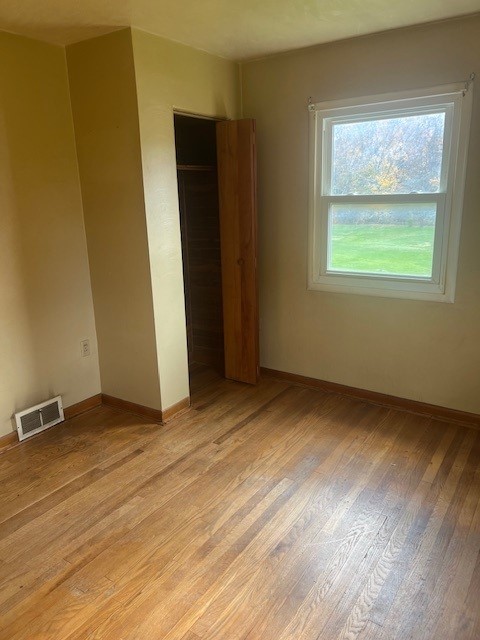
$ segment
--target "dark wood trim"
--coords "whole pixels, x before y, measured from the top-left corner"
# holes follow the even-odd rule
[[[422,415],[427,415],[443,421],[452,422],[480,429],[480,415],[463,411],[381,393],[364,389],[357,388],[291,373],[262,367],[261,371],[262,375],[287,381],[297,385],[309,387],[336,394],[351,397],[374,404]]]
[[[0,437],[0,454],[7,450],[19,444],[18,436],[16,431],[15,431]]]
[[[99,406],[102,404],[102,394],[98,394],[68,407],[64,407],[64,415],[66,420],[70,419],[74,417]]]
[[[180,171],[215,171],[217,170],[216,166],[212,165],[193,165],[181,164],[177,164],[177,170]]]
[[[188,396],[171,406],[163,410],[162,409],[162,414],[163,422],[168,421],[182,413],[190,408],[190,397]]]
[[[194,346],[191,353],[191,363],[202,364],[212,367],[224,377],[224,358],[223,351]]]
[[[124,411],[148,418],[156,422],[161,423],[163,422],[161,410],[152,408],[118,398],[106,394],[102,394],[102,404]]]

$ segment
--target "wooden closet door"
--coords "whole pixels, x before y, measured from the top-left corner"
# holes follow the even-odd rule
[[[217,122],[217,150],[222,274],[225,362],[225,376],[231,379],[254,384],[258,381],[259,367],[257,256],[256,163],[255,140],[255,121],[250,119]]]

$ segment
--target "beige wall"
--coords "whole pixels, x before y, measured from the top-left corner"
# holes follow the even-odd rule
[[[475,89],[456,299],[454,304],[379,298],[367,296],[306,291],[308,167],[308,119],[306,105],[309,96],[319,101],[431,86],[466,79],[472,71],[480,72],[480,18],[476,17],[417,28],[402,30],[336,43],[242,64],[244,115],[257,118],[259,176],[261,334],[261,361],[264,366],[467,411],[480,412],[480,152],[480,92]]]
[[[178,109],[210,116],[235,118],[239,112],[239,69],[237,64],[137,30],[133,30],[133,45],[136,74],[148,238],[153,294],[159,372],[163,409],[167,408],[189,395],[182,267],[174,137],[173,110]]]
[[[126,29],[66,47],[84,210],[99,349],[102,393],[153,408],[161,408],[151,284],[145,216],[133,53],[130,30]]]
[[[0,436],[12,431],[11,417],[14,412],[58,394],[63,394],[64,405],[68,406],[98,393],[100,389],[96,339],[80,193],[64,49],[0,32],[0,370]],[[92,353],[91,357],[81,357],[80,340],[90,338]]]

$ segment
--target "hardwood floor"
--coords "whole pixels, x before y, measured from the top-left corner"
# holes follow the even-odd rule
[[[416,639],[455,640],[480,639],[480,432],[266,378],[256,388],[219,379],[206,368],[198,368],[193,379],[193,409],[162,427],[135,416],[102,406],[0,455],[0,639],[207,640],[399,640]]]

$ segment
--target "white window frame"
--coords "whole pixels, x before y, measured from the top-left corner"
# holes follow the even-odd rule
[[[310,104],[310,179],[309,224],[308,289],[380,296],[449,302],[454,301],[469,134],[473,91],[463,83],[409,92],[386,94],[368,97]],[[359,195],[331,195],[332,126],[337,123],[436,112],[445,112],[444,147],[439,192],[426,194]],[[432,277],[401,276],[328,270],[329,242],[329,208],[333,203],[354,203],[435,203],[437,207],[434,244]]]

